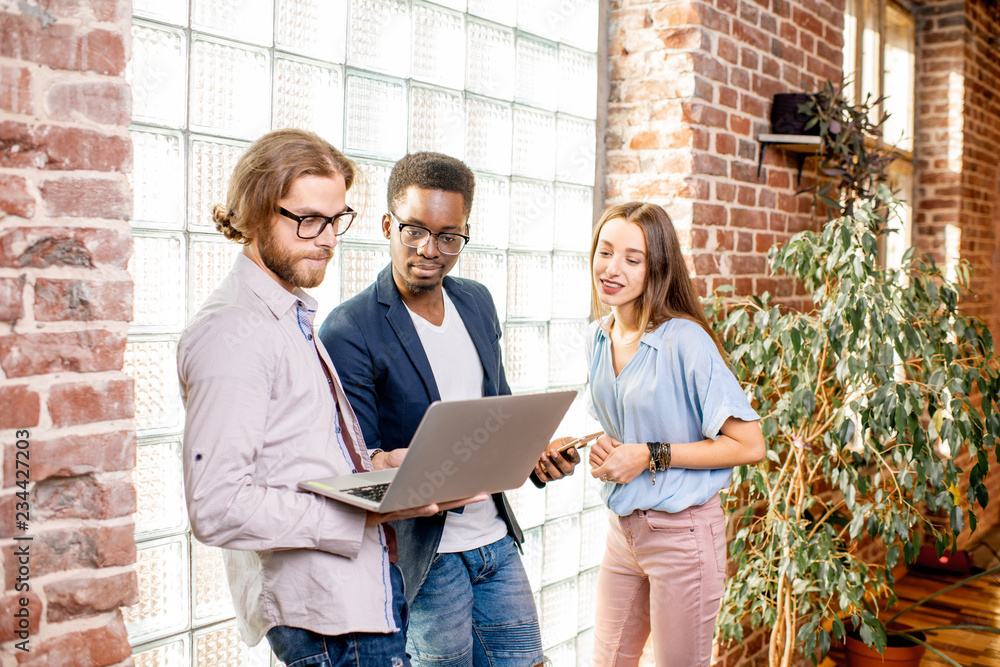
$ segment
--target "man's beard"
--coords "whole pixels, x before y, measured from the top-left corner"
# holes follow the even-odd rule
[[[313,288],[318,286],[322,283],[325,276],[327,265],[315,268],[303,268],[299,266],[300,260],[307,257],[314,259],[324,259],[328,261],[332,256],[332,250],[327,251],[317,248],[311,252],[302,252],[296,253],[281,247],[274,242],[274,235],[272,229],[267,229],[260,234],[258,246],[261,259],[265,266],[281,279],[295,287],[306,288]]]
[[[432,284],[422,283],[414,283],[404,279],[404,283],[410,292],[414,294],[428,293],[434,291],[440,283],[440,282]]]

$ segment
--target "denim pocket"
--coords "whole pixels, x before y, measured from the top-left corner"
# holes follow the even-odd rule
[[[320,654],[305,657],[290,663],[285,663],[286,667],[333,667],[331,662],[326,654]]]
[[[308,630],[286,626],[275,626],[268,631],[266,636],[273,653],[288,667],[332,667],[322,637]]]

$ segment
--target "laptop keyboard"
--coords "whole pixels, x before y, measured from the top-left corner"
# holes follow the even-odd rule
[[[373,501],[381,501],[387,490],[389,482],[382,483],[347,489],[343,490],[349,494]]]

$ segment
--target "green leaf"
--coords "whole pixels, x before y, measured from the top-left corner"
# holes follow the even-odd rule
[[[962,532],[963,524],[963,511],[961,507],[956,505],[951,508],[950,517],[950,522],[953,533],[957,535]]]

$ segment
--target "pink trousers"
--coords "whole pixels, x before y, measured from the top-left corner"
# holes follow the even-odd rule
[[[611,515],[605,555],[600,569],[596,605],[594,667],[623,667],[637,665],[651,631],[656,667],[708,667],[711,660],[714,627],[723,591],[726,562],[726,545],[723,513],[717,496],[704,504],[676,513],[638,510],[625,517]]]

